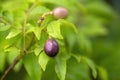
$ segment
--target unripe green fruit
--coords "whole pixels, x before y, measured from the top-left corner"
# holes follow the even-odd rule
[[[56,19],[60,19],[65,18],[68,16],[68,10],[62,7],[58,7],[53,10],[53,15]]]
[[[52,57],[56,56],[59,50],[59,46],[56,40],[52,39],[48,39],[45,44],[44,46],[44,50],[47,55],[51,57]]]

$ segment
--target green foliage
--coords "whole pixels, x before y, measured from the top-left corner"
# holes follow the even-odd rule
[[[97,76],[97,72],[96,72],[94,63],[89,59],[85,57],[82,57],[82,59],[92,70],[92,74],[95,79]]]
[[[69,66],[67,69],[66,80],[75,80],[73,79],[78,80],[78,79],[85,80],[83,79],[87,80],[91,80],[89,74],[89,69],[87,65],[81,62],[79,65],[79,61],[78,63],[74,58],[72,58],[68,61],[67,65]]]
[[[60,80],[65,80],[66,72],[66,67],[67,67],[65,58],[63,57],[62,59],[61,56],[59,60],[59,58],[56,58],[56,61],[55,70]]]
[[[43,52],[39,55],[39,64],[40,64],[42,69],[44,70],[42,71],[45,71],[48,61],[49,63],[50,58]]]
[[[112,10],[110,6],[109,6],[101,0],[95,1],[87,0],[84,2],[77,0],[69,0],[71,1],[63,0],[25,0],[27,1],[21,0],[4,0],[2,1],[4,2],[0,1],[0,65],[0,71],[2,74],[5,68],[6,68],[8,64],[10,65],[16,57],[22,54],[22,58],[14,68],[15,72],[20,72],[23,68],[26,71],[28,76],[24,77],[23,76],[24,80],[79,80],[108,80],[109,76],[109,74],[106,69],[102,65],[98,64],[94,57],[95,56],[99,54],[99,51],[103,50],[103,46],[99,42],[93,40],[100,36],[105,36],[109,34],[109,32],[105,26],[105,25],[109,25],[114,18],[115,14]],[[52,58],[46,55],[43,49],[44,49],[44,45],[45,43],[50,37],[54,38],[58,43],[60,48],[58,53],[57,56],[56,56]],[[55,8],[58,6],[64,7],[68,10],[69,14],[67,18],[65,19],[55,19],[52,14],[47,14],[50,12]],[[93,45],[101,49],[97,49],[93,47],[92,47]],[[43,16],[41,17],[45,16],[43,20],[39,17]],[[41,24],[37,22],[41,20]],[[102,47],[98,47],[98,45],[102,46]],[[99,58],[99,56],[96,57]]]
[[[12,38],[16,36],[20,33],[21,33],[21,30],[15,29],[13,29],[13,31],[12,29],[6,37],[6,39],[8,39]]]
[[[41,77],[42,71],[40,66],[37,60],[37,57],[33,54],[32,53],[30,54],[28,56],[28,54],[23,57],[23,62],[26,69],[31,79],[31,80],[36,79],[34,80],[39,80]]]
[[[5,58],[6,58],[4,53],[1,53],[0,56],[1,54],[0,59],[1,59],[0,62],[1,66],[0,67],[0,71],[2,72],[5,66]]]
[[[49,35],[55,38],[62,39],[63,39],[62,34],[61,36],[60,26],[60,22],[56,21],[52,22],[47,26],[47,31]]]
[[[96,67],[98,68],[99,75],[102,80],[108,80],[108,75],[106,70],[102,67],[98,67],[100,66]]]
[[[0,25],[0,31],[5,31],[9,29],[10,27],[10,25],[4,25],[2,22]]]

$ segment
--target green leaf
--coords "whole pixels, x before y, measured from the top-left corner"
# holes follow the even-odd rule
[[[15,10],[13,13],[14,15],[14,24],[20,24],[21,23],[22,24],[24,20],[26,13],[25,15],[25,11],[21,10],[17,9],[19,10]]]
[[[6,48],[5,51],[5,52],[9,53],[7,55],[8,59],[7,57],[9,64],[11,64],[15,58],[16,57],[20,54],[20,50],[19,50],[15,47],[8,47],[10,48]]]
[[[78,54],[71,53],[73,54],[71,54],[79,63],[81,60],[81,56]]]
[[[7,23],[14,23],[14,16],[12,12],[7,10],[8,11],[3,11],[3,18],[6,24]]]
[[[59,57],[57,57],[56,60],[55,70],[59,79],[61,80],[65,80],[66,72],[67,65],[66,64],[66,59],[63,59]]]
[[[7,45],[8,42],[5,38],[8,34],[10,32],[6,31],[2,31],[4,32],[0,32],[0,46],[1,44],[0,49],[0,53],[3,52],[5,47],[9,45],[8,43]]]
[[[5,67],[5,62],[6,54],[5,53],[1,53],[0,51],[0,65],[1,63],[0,67],[0,71],[3,71]]]
[[[9,39],[14,37],[21,33],[21,30],[17,29],[12,29],[7,36],[6,39]]]
[[[76,41],[76,36],[78,32],[75,25],[67,21],[63,20],[59,20],[59,21],[61,24],[61,33],[65,41],[68,43],[67,47],[69,50],[73,50],[72,49]]]
[[[34,49],[34,52],[37,57],[43,49],[42,47],[38,47]]]
[[[102,80],[108,80],[108,74],[105,68],[98,66],[97,67],[98,69],[98,73],[101,79]]]
[[[93,62],[93,61],[86,57],[82,57],[82,60],[91,68],[93,77],[96,78],[97,77],[97,73],[95,65]]]
[[[48,34],[53,37],[55,38],[62,39],[63,39],[62,34],[61,36],[60,26],[60,22],[58,21],[55,21],[51,22],[49,25],[48,23],[47,30]]]
[[[5,25],[1,23],[0,24],[0,31],[4,31],[8,30],[11,26],[9,25]]]
[[[81,62],[80,63],[76,61],[72,56],[67,62],[67,72],[65,80],[92,80],[90,77],[89,69],[87,65]]]
[[[29,33],[33,32],[38,40],[40,40],[41,36],[41,32],[43,28],[42,28],[38,26],[34,26],[29,23],[28,23],[26,27],[26,33]]]
[[[60,23],[62,23],[60,24],[66,28],[69,27],[70,30],[72,30],[72,33],[78,33],[78,31],[75,25],[72,23],[62,19],[59,20]],[[61,28],[65,29],[63,27]]]
[[[39,55],[39,59],[38,60],[40,65],[43,70],[44,71],[45,71],[47,64],[48,63],[50,59],[45,53],[46,52],[43,52]]]
[[[31,12],[30,11],[30,15],[33,15],[42,14],[46,12],[49,12],[50,10],[43,6],[38,6],[34,8],[33,8]]]
[[[37,23],[41,16],[45,13],[50,11],[50,10],[43,6],[38,5],[32,9],[28,18],[28,22],[29,22],[33,25],[37,26],[38,24]],[[47,16],[46,18],[43,22],[43,23],[46,22]]]
[[[40,40],[41,34],[42,29],[38,26],[33,28],[35,29],[33,31],[37,39]]]
[[[29,33],[34,32],[34,26],[29,23],[27,23],[26,28],[26,33]]]
[[[41,79],[42,71],[37,59],[37,57],[32,53],[30,54],[28,54],[24,55],[23,60],[23,61],[25,68],[29,75],[31,79],[32,80],[40,80]]]
[[[20,50],[15,47],[12,47],[5,49],[5,52],[9,53],[7,55],[8,63],[11,64],[12,64],[15,58],[20,54]],[[14,68],[15,71],[19,71],[21,69],[22,63],[20,60],[18,63]]]
[[[15,72],[19,72],[21,70],[22,66],[22,61],[21,60],[15,65],[14,70]]]

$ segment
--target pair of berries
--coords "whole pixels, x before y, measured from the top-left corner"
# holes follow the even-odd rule
[[[56,56],[59,51],[59,46],[56,40],[51,38],[47,40],[44,46],[44,50],[47,55],[51,57],[52,57]],[[57,7],[59,8],[55,8],[53,11],[53,15],[56,19],[60,19],[65,18],[68,16],[68,12],[67,9],[66,9],[62,7]]]

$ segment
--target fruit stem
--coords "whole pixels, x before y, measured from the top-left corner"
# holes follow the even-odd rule
[[[49,16],[47,15],[52,15],[54,13],[51,11],[49,12],[47,12],[43,14],[37,22],[39,25],[44,21],[45,17]]]

